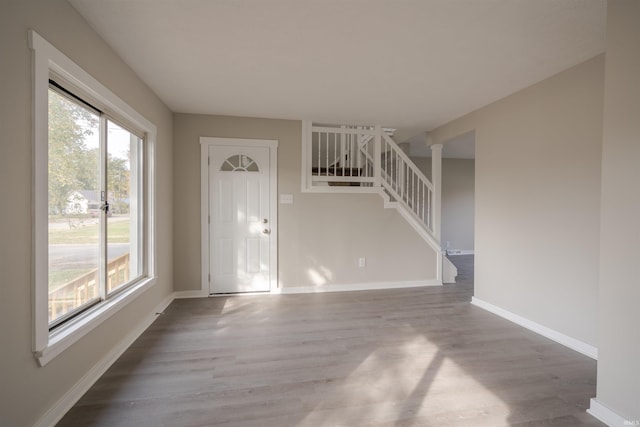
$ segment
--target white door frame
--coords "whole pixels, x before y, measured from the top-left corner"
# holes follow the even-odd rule
[[[277,200],[277,154],[278,140],[205,137],[200,137],[201,151],[201,272],[201,291],[203,295],[210,295],[210,242],[209,223],[210,219],[209,206],[209,147],[214,146],[263,147],[269,148],[270,158],[269,184],[270,188],[269,210],[270,224],[270,259],[269,272],[270,292],[275,291],[278,285],[277,276],[278,257]]]

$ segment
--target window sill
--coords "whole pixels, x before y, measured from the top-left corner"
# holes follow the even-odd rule
[[[155,283],[155,278],[147,278],[138,283],[115,297],[99,304],[82,315],[61,326],[49,334],[48,345],[41,351],[33,353],[40,366],[44,366],[65,350],[123,308],[148,289]]]

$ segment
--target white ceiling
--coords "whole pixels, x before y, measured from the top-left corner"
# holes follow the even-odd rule
[[[453,119],[590,58],[604,51],[606,3],[600,0],[192,0],[68,0],[93,27],[174,112],[312,120],[321,122],[382,125],[398,129],[396,136],[400,141]]]

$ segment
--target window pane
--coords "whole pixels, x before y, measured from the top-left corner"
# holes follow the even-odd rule
[[[49,93],[48,162],[48,218],[49,256],[48,270],[49,322],[53,322],[95,299],[99,296],[98,284],[99,270],[99,218],[97,214],[100,201],[99,194],[99,117],[92,111],[50,89]]]
[[[222,171],[234,171],[255,172],[259,172],[259,168],[257,164],[249,157],[245,155],[234,155],[225,160],[222,165],[220,169]]]
[[[141,210],[141,181],[140,160],[142,143],[141,139],[127,130],[108,120],[107,129],[107,191],[110,208],[107,218],[107,293],[111,292],[142,275],[141,236],[140,216]]]

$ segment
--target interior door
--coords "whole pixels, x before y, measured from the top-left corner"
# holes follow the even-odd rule
[[[211,145],[209,149],[209,201],[210,223],[209,231],[210,277],[210,293],[234,293],[270,291],[270,256],[271,222],[269,204],[271,199],[270,190],[270,148],[255,146],[231,146]]]

